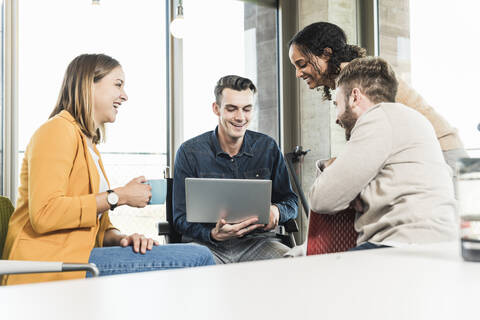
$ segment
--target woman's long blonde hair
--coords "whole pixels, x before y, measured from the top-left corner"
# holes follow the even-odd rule
[[[69,65],[66,70],[57,102],[49,118],[51,118],[63,110],[68,111],[73,117],[81,128],[82,132],[96,144],[105,139],[105,129],[103,123],[95,130],[93,100],[93,87],[94,83],[99,81],[116,67],[120,66],[119,62],[112,57],[102,54],[82,54],[74,59]]]

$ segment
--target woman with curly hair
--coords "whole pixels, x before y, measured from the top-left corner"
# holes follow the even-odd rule
[[[345,33],[341,28],[334,24],[326,22],[319,22],[309,25],[295,35],[289,42],[289,57],[296,70],[296,77],[305,80],[310,89],[323,87],[323,98],[331,101],[331,90],[335,88],[335,81],[341,70],[353,59],[366,56],[366,50],[357,46],[348,44]],[[416,110],[425,116],[431,123],[441,146],[446,162],[453,168],[457,159],[461,157],[468,157],[456,129],[452,126],[439,114],[412,88],[404,81],[398,78],[399,84],[397,92],[396,101]]]

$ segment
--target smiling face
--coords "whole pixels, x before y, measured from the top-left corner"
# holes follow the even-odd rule
[[[124,89],[125,77],[122,68],[118,66],[100,80],[94,83],[94,91],[93,95],[94,105],[94,120],[97,128],[98,127],[108,122],[114,122],[119,108],[122,103],[128,100],[128,97]]]
[[[318,57],[311,54],[311,58],[307,57],[295,44],[291,44],[289,51],[289,57],[292,64],[295,68],[296,72],[296,77],[301,78],[306,82],[310,89],[312,89],[320,86],[329,85],[331,81],[326,77],[327,73],[328,64],[328,59],[325,57]]]
[[[219,124],[218,129],[220,138],[225,139],[230,142],[234,142],[242,139],[247,129],[253,114],[254,93],[249,89],[239,91],[228,88],[226,88],[222,91],[221,100],[221,105],[213,102],[213,111],[219,118]]]

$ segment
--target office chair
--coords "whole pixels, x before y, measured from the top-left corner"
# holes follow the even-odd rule
[[[89,271],[95,278],[100,274],[98,268],[92,263],[81,264],[56,262],[36,261],[0,260],[0,275],[34,273],[56,272],[79,271]],[[8,226],[9,220],[14,210],[14,208],[10,200],[6,197],[0,196],[0,255],[2,254],[8,230]]]
[[[166,222],[159,222],[158,225],[159,235],[165,237],[165,243],[181,243],[181,234],[174,229],[173,216],[173,179],[169,177],[167,170],[165,172],[167,183],[167,190],[165,207],[166,211]]]
[[[356,246],[356,240],[358,235],[354,228],[355,215],[355,211],[350,208],[337,213],[333,215],[322,214],[318,214],[310,210],[309,205],[297,176],[294,166],[295,163],[299,163],[303,157],[305,157],[309,150],[304,151],[301,146],[296,146],[292,152],[285,154],[287,165],[294,182],[295,187],[299,196],[307,218],[309,222],[307,240],[307,255],[312,255],[347,251],[347,250]]]
[[[359,234],[354,230],[355,210],[348,208],[333,215],[323,214],[318,214],[312,211],[310,213],[307,241],[307,255],[312,255],[329,253],[342,252],[346,251],[356,246],[356,240]]]
[[[14,208],[11,202],[8,198],[1,196],[0,197],[0,258],[2,256],[5,241],[8,230],[8,225],[10,217],[14,210]]]
[[[165,172],[165,178],[167,181],[166,211],[166,222],[159,222],[158,225],[159,235],[165,237],[165,243],[181,243],[182,235],[175,229],[173,221],[173,179],[169,177],[169,173],[168,168]],[[282,242],[284,244],[292,248],[296,245],[295,239],[293,233],[298,231],[298,227],[296,221],[293,219],[287,221],[284,225],[277,227],[277,236]]]

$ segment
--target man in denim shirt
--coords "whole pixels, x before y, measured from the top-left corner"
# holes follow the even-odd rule
[[[251,80],[232,75],[223,77],[218,81],[214,91],[216,100],[211,107],[220,120],[216,129],[202,134],[183,143],[176,154],[174,177],[174,201],[173,215],[175,227],[183,236],[184,241],[190,240],[208,246],[216,258],[217,263],[227,263],[278,258],[290,250],[275,237],[275,226],[297,217],[297,197],[292,190],[283,156],[275,141],[267,135],[247,130],[253,113],[254,96],[256,89]],[[253,179],[272,179],[272,188],[270,212],[270,219],[268,225],[257,224],[257,218],[251,218],[236,224],[229,224],[222,218],[216,224],[190,223],[186,221],[185,181],[186,177]]]

